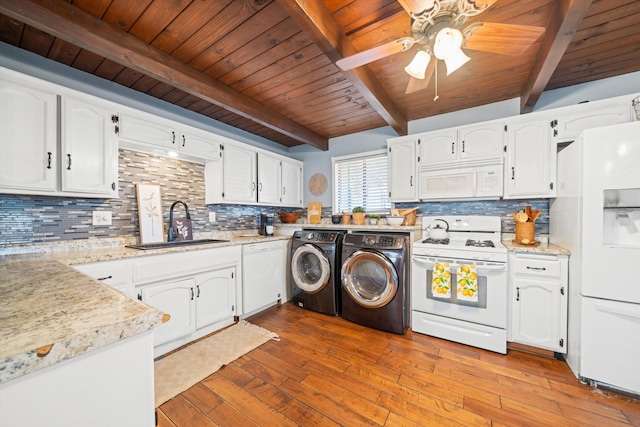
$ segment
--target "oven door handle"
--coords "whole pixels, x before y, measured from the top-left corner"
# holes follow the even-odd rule
[[[506,265],[502,263],[496,264],[475,264],[472,262],[468,262],[470,263],[456,264],[450,263],[450,269],[454,270],[463,265],[476,265],[479,272],[485,271],[489,272],[500,271],[506,271]],[[415,263],[423,265],[427,267],[433,267],[435,263],[440,262],[439,260],[418,255],[414,255],[412,258]]]

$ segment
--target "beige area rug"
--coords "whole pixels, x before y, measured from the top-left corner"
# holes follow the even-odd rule
[[[263,328],[243,320],[209,337],[154,362],[155,378],[155,403],[156,407],[184,391],[229,363],[272,339],[279,340],[278,335]]]

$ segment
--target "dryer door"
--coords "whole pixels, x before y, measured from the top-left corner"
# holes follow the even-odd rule
[[[377,251],[365,250],[358,250],[348,257],[343,264],[341,274],[343,287],[355,302],[364,307],[373,308],[381,307],[389,303],[396,295],[399,285],[398,275],[394,265],[385,255]]]
[[[300,289],[306,293],[313,294],[319,292],[328,284],[331,277],[331,270],[329,260],[326,254],[319,248],[311,244],[304,244],[293,251],[291,263],[292,276],[295,283]]]

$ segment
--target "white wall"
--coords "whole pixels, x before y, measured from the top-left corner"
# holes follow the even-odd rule
[[[289,149],[289,155],[304,162],[304,202],[321,201],[325,207],[332,204],[331,157],[375,150],[386,147],[386,138],[399,136],[389,126],[330,139],[328,151],[324,152],[309,146],[299,146]],[[620,76],[545,92],[541,96],[533,111],[544,110],[572,105],[585,101],[593,101],[631,94],[640,93],[640,71]],[[408,125],[410,134],[418,133],[520,115],[520,98],[515,98],[510,100],[412,121]],[[322,173],[327,177],[329,184],[326,193],[319,197],[313,196],[308,189],[309,178],[316,173]]]

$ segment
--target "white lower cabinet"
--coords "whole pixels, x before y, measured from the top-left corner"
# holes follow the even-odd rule
[[[196,278],[196,293],[195,297],[196,305],[196,328],[202,328],[211,325],[215,323],[233,317],[235,313],[236,281],[236,267],[229,267],[198,275]]]
[[[526,253],[511,253],[509,257],[510,279],[510,307],[511,319],[508,337],[510,341],[560,353],[566,353],[567,345],[567,335],[568,257],[564,255],[542,255]]]
[[[195,285],[195,279],[184,279],[186,280],[169,281],[156,285],[142,287],[140,293],[142,301],[170,315],[170,320],[156,327],[154,346],[158,346],[182,337],[187,336],[195,332],[196,328]]]
[[[112,261],[106,261],[75,265],[73,267],[83,273],[93,278],[118,290],[131,298],[136,298],[136,294],[133,282],[133,267],[130,260],[114,260]]]

